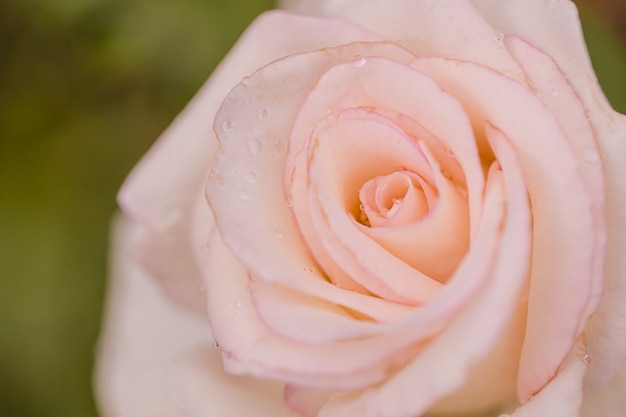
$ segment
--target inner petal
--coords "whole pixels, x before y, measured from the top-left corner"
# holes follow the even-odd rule
[[[359,197],[363,211],[361,219],[364,224],[374,227],[396,226],[408,224],[417,221],[427,214],[429,210],[429,200],[418,176],[408,171],[399,170],[385,176],[379,176],[366,182],[359,192]]]
[[[310,225],[312,230],[302,227],[301,231],[316,259],[332,281],[343,287],[345,277],[356,281],[370,292],[384,298],[411,305],[421,304],[429,300],[442,286],[404,262],[356,228],[354,222],[359,216],[359,188],[370,179],[387,176],[400,170],[432,176],[432,169],[419,144],[388,119],[364,109],[349,109],[336,114],[329,115],[311,135],[311,140],[308,146],[306,181],[294,181],[291,188],[294,204],[294,212],[301,225]],[[370,205],[376,207],[375,192]],[[296,205],[296,202],[307,202],[306,206]],[[295,171],[294,179],[301,178]]]

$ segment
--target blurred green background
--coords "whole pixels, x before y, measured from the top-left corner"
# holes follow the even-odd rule
[[[98,335],[106,278],[106,263],[109,222],[115,207],[115,194],[127,172],[197,90],[248,23],[260,12],[272,6],[272,0],[54,0],[1,0],[0,5],[0,417],[33,416],[93,417],[97,415],[90,387],[94,344]],[[595,1],[584,9],[585,30],[598,74],[614,107],[626,113],[626,15],[623,0]]]

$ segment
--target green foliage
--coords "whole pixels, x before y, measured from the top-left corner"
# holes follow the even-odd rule
[[[249,22],[273,3],[269,0],[190,0],[172,1],[110,0],[10,0],[0,2],[0,169],[0,361],[0,416],[49,416],[82,417],[97,416],[91,392],[91,370],[105,288],[108,225],[115,207],[115,194],[128,171],[203,82]],[[590,46],[598,75],[615,107],[626,112],[626,48],[597,21],[590,21],[587,27]]]
[[[161,0],[143,1],[58,0],[51,1],[0,2],[0,130],[0,318],[0,416],[45,416],[88,417],[97,415],[91,392],[91,371],[106,281],[106,260],[109,220],[116,209],[114,196],[128,171],[196,91],[249,22],[272,3],[266,0],[224,1],[186,0],[175,2]]]

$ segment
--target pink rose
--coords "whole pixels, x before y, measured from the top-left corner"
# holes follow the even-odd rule
[[[285,6],[301,14],[273,11],[260,16],[247,30],[198,95],[131,174],[119,196],[126,219],[118,220],[110,305],[101,348],[97,384],[103,412],[108,416],[361,416],[408,417],[421,415],[550,416],[619,416],[623,411],[626,371],[618,372],[626,357],[626,201],[626,183],[622,175],[626,154],[626,118],[612,110],[599,88],[588,58],[574,4],[568,1],[548,0],[401,1],[285,1]],[[170,295],[165,299],[146,272]]]

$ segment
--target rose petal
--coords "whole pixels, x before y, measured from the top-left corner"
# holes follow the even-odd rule
[[[427,151],[435,173],[437,187],[439,194],[437,204],[430,208],[430,213],[418,222],[400,227],[370,228],[358,225],[363,232],[400,259],[429,276],[441,282],[445,282],[452,274],[467,251],[469,246],[469,224],[467,202],[450,180],[446,179],[439,165]]]
[[[589,353],[594,359],[591,364],[586,383],[591,389],[608,381],[617,371],[626,358],[626,298],[626,258],[623,251],[626,246],[626,211],[622,208],[626,207],[626,181],[623,174],[623,169],[626,164],[626,117],[622,116],[618,120],[607,125],[598,139],[601,152],[606,189],[607,237],[607,248],[603,299],[589,321],[585,333]]]
[[[197,279],[201,274],[197,260],[201,258],[200,250],[206,250],[206,240],[214,230],[214,221],[211,213],[202,194],[197,194],[196,202],[189,215],[182,218],[179,223],[163,230],[157,230],[145,229],[136,243],[134,254],[139,263],[150,276],[156,280],[171,298],[179,304],[199,314],[205,315],[205,299],[203,295],[203,282]]]
[[[368,389],[360,397],[353,394],[339,395],[332,399],[322,411],[320,417],[339,415],[385,416],[418,415],[426,410],[437,400],[463,386],[472,366],[486,356],[497,342],[505,327],[509,325],[520,338],[523,331],[523,321],[514,325],[509,321],[520,305],[519,295],[525,285],[530,251],[530,212],[526,193],[517,163],[501,132],[489,127],[487,130],[503,168],[502,175],[494,171],[487,188],[484,221],[495,220],[500,223],[503,213],[499,213],[506,201],[506,219],[502,224],[502,233],[498,254],[494,260],[493,270],[488,282],[460,315],[419,354],[416,359],[379,387]],[[514,349],[498,359],[506,363],[516,362]],[[486,378],[478,378],[497,384],[506,383],[496,377]],[[493,393],[489,386],[481,396],[489,398]],[[509,375],[512,391],[515,382],[514,375]],[[515,347],[515,338],[507,336]],[[505,390],[501,395],[505,397],[511,393]],[[505,197],[503,187],[507,189]]]
[[[605,270],[605,295],[596,312],[590,320],[587,330],[589,351],[595,359],[590,366],[587,382],[591,388],[607,381],[617,370],[626,357],[626,327],[624,319],[626,312],[623,301],[626,293],[626,279],[623,272],[626,268],[626,259],[623,255],[626,238],[626,215],[623,209],[625,203],[626,187],[622,172],[626,156],[626,122],[622,116],[612,110],[600,88],[588,54],[575,4],[569,1],[518,0],[503,2],[496,0],[476,0],[477,7],[497,27],[506,33],[514,34],[534,45],[555,60],[584,103],[596,136],[602,162],[606,192],[607,250],[607,262]]]
[[[612,112],[610,107],[600,88],[593,70],[583,35],[576,5],[572,1],[546,0],[515,0],[503,2],[498,0],[473,0],[480,13],[498,30],[506,34],[515,35],[539,49],[556,61],[559,67],[566,75],[587,108],[593,120],[597,121],[599,125],[603,124],[607,114]]]
[[[472,278],[472,275],[485,275],[490,265],[483,260],[491,259],[500,222],[497,213],[503,198],[490,199],[491,208],[484,213],[484,225],[479,230],[475,246],[460,266],[458,272],[460,277],[444,288],[446,295],[413,312],[410,317],[394,326],[380,326],[380,337],[352,341],[311,348],[301,343],[293,343],[270,334],[257,319],[255,310],[250,303],[246,271],[218,241],[213,243],[205,278],[207,287],[209,314],[215,335],[225,353],[225,363],[229,372],[242,373],[284,380],[296,384],[329,389],[353,389],[370,385],[382,379],[389,371],[403,364],[408,358],[397,350],[410,343],[441,329],[441,325],[464,304],[464,299],[472,294],[472,288],[484,280]],[[516,286],[509,286],[510,291],[514,290]]]
[[[269,332],[260,321],[247,291],[248,279],[246,271],[216,236],[209,255],[205,279],[209,317],[215,337],[223,351],[225,368],[229,373],[250,375],[279,380],[293,384],[326,389],[351,389],[375,383],[384,378],[393,362],[383,360],[404,347],[403,344],[385,337],[349,341],[324,345],[310,345],[280,337]],[[404,355],[397,355],[393,360],[404,360]]]
[[[418,59],[414,65],[434,78],[449,92],[457,97],[470,110],[475,125],[489,121],[507,133],[520,158],[533,207],[533,237],[532,278],[529,300],[529,319],[520,368],[519,394],[522,401],[526,401],[553,377],[579,333],[582,320],[590,300],[593,271],[594,227],[590,213],[592,204],[581,175],[577,160],[556,121],[539,100],[525,86],[477,64],[434,58]],[[523,110],[520,117],[512,108]]]
[[[217,144],[212,128],[212,120],[220,104],[230,89],[246,75],[268,62],[286,55],[358,40],[375,40],[379,37],[344,21],[291,15],[281,11],[272,11],[259,16],[250,26],[199,92],[129,175],[118,196],[119,203],[126,214],[147,230],[143,262],[147,269],[155,274],[175,299],[185,305],[197,306],[196,288],[201,284],[199,272],[191,255],[198,251],[189,238],[196,228],[196,202],[203,193],[203,188]]]
[[[413,304],[423,304],[441,289],[441,284],[402,262],[363,234],[348,215],[350,205],[358,207],[358,188],[369,178],[403,168],[410,171],[417,170],[413,161],[424,157],[419,147],[401,131],[381,118],[363,111],[343,112],[336,116],[337,120],[313,134],[315,138],[309,145],[309,163],[299,170],[297,165],[293,175],[292,197],[294,202],[294,210],[304,237],[308,242],[313,254],[333,281],[340,272],[362,285],[370,291],[387,299]],[[308,169],[308,175],[300,172]],[[322,79],[317,86],[325,84]]]
[[[581,417],[595,417],[599,416],[606,417],[622,417],[626,407],[626,397],[623,392],[626,392],[626,365],[622,365],[618,373],[605,385],[593,391],[585,392],[581,413]]]
[[[412,172],[401,169],[386,175],[381,175],[373,179],[366,181],[359,191],[359,197],[362,212],[371,228],[379,228],[405,225],[415,223],[427,215],[431,207],[436,203],[437,197],[436,190],[423,178]]]
[[[562,417],[578,417],[583,397],[583,380],[588,364],[574,353],[572,353],[559,370],[555,378],[542,389],[538,394],[531,398],[529,402],[515,411],[510,415],[504,415],[501,417],[534,417],[539,416]],[[594,410],[594,416],[605,416],[605,414],[599,414],[598,410]]]
[[[381,325],[378,337],[311,348],[301,343],[294,343],[270,334],[256,316],[257,312],[251,304],[246,271],[224,246],[216,234],[208,259],[205,279],[210,318],[214,333],[225,353],[225,360],[229,372],[283,379],[295,384],[340,389],[352,389],[374,383],[384,377],[387,372],[405,359],[405,355],[398,355],[399,350],[417,340],[435,334],[465,304],[465,300],[474,293],[490,270],[490,264],[483,261],[492,258],[498,239],[499,218],[495,206],[485,212],[484,223],[477,234],[476,243],[457,271],[459,277],[446,286],[439,297],[421,308],[413,311],[406,319],[397,324]]]
[[[253,280],[249,286],[254,305],[259,316],[271,331],[279,335],[308,344],[325,344],[331,341],[348,340],[376,334],[379,328],[375,323],[359,319],[364,317],[354,317],[345,309],[320,299],[278,285],[257,280]]]
[[[520,63],[532,87],[549,111],[557,119],[579,163],[579,168],[586,186],[586,190],[591,199],[595,242],[593,251],[592,284],[591,296],[587,308],[586,316],[589,317],[595,310],[601,297],[605,262],[604,254],[606,237],[605,233],[604,206],[604,182],[601,169],[600,158],[595,141],[594,134],[588,119],[587,113],[580,100],[558,67],[551,58],[522,40],[514,36],[506,36],[505,44],[515,60]],[[585,325],[585,320],[580,324]]]
[[[176,375],[176,389],[179,398],[178,405],[182,416],[189,417],[224,416],[233,417],[297,417],[287,409],[283,400],[283,385],[240,376],[235,377],[224,374],[223,365],[217,348],[210,347],[205,349],[199,349],[179,363]]]
[[[319,411],[327,401],[332,392],[320,390],[314,390],[302,388],[291,385],[287,385],[284,392],[285,402],[290,409],[298,412],[304,417],[316,417]]]
[[[363,106],[395,113],[406,112],[406,117],[425,123],[424,128],[443,141],[456,153],[458,163],[464,168],[469,188],[470,214],[474,219],[474,226],[479,215],[482,196],[483,176],[478,160],[475,142],[466,117],[456,102],[429,79],[420,74],[392,61],[379,58],[369,58],[354,64],[339,65],[328,71],[319,82],[301,110],[292,133],[291,149],[297,152],[316,125],[330,111]],[[411,302],[419,301],[420,288],[411,291],[400,279],[407,276],[406,281],[417,284],[417,280],[408,278],[417,274],[407,270],[389,282],[403,289],[384,293],[388,297],[396,297],[401,294],[410,297]],[[299,224],[304,236],[317,236],[320,230],[307,232],[312,222],[301,216],[314,201],[305,200],[294,195],[294,211],[299,217]],[[361,237],[355,235],[351,224],[345,224],[339,232],[339,223],[334,223],[328,236],[344,240],[343,248],[361,240],[365,244]],[[356,250],[360,257],[357,262],[361,264],[367,262],[371,267],[380,269],[372,276],[383,276],[380,267],[395,264],[387,262],[378,262],[372,250]],[[307,163],[298,160],[299,153],[287,162],[287,173],[291,172],[290,166],[303,167]],[[310,174],[299,174],[296,168],[294,175],[289,175],[293,181],[299,181],[302,188]],[[358,91],[348,87],[355,84],[360,86]],[[382,287],[368,288],[373,291],[383,291]],[[315,252],[314,240],[309,240],[309,244]],[[342,221],[341,217],[334,216],[328,219]],[[317,219],[324,221],[327,217],[326,213]],[[327,251],[332,255],[338,248]],[[361,274],[348,274],[352,276],[364,276]],[[455,119],[455,123],[448,122]],[[332,243],[332,239],[325,240]]]
[[[502,45],[502,33],[495,31],[485,20],[470,0],[434,0],[424,1],[402,0],[369,0],[365,2],[354,0],[338,0],[329,1],[307,0],[301,1],[293,0],[284,2],[283,6],[298,12],[345,18],[376,32],[391,40],[398,41],[419,56],[439,56],[474,62],[493,68],[514,79],[523,80],[524,76]]]
[[[181,308],[165,298],[155,283],[140,270],[131,255],[130,250],[140,234],[139,227],[120,216],[114,221],[111,251],[111,277],[102,335],[98,344],[98,357],[95,374],[95,386],[99,401],[99,407],[104,415],[114,417],[152,417],[156,415],[180,416],[177,401],[171,386],[171,379],[175,370],[175,361],[197,347],[212,345],[211,333],[207,322]]]
[[[456,99],[445,92],[431,79],[418,72],[406,67],[403,62],[388,56],[367,58],[363,54],[363,58],[350,65],[338,65],[327,72],[307,99],[299,113],[291,134],[290,154],[286,164],[287,173],[291,173],[294,166],[307,164],[300,160],[303,155],[297,153],[320,121],[324,119],[328,114],[346,109],[362,107],[370,108],[391,120],[400,121],[399,126],[411,133],[419,122],[424,132],[446,144],[450,153],[455,155],[456,163],[445,166],[458,164],[462,169],[467,187],[470,215],[470,228],[474,230],[481,212],[482,191],[484,186],[484,176],[480,163],[475,139],[467,116]],[[432,151],[438,158],[437,149],[428,142]],[[354,89],[353,85],[359,85],[359,89]]]
[[[236,87],[224,102],[215,120],[222,141],[207,188],[207,195],[224,240],[235,255],[251,268],[256,276],[268,281],[276,281],[292,287],[313,276],[322,278],[318,272],[310,272],[316,265],[300,236],[283,189],[284,169],[291,123],[286,121],[293,120],[299,107],[319,78],[328,68],[340,62],[352,62],[356,55],[371,53],[391,56],[408,62],[414,57],[400,47],[390,44],[357,44],[292,56],[263,67],[250,78],[250,82]],[[229,125],[227,131],[220,128],[227,120]]]

